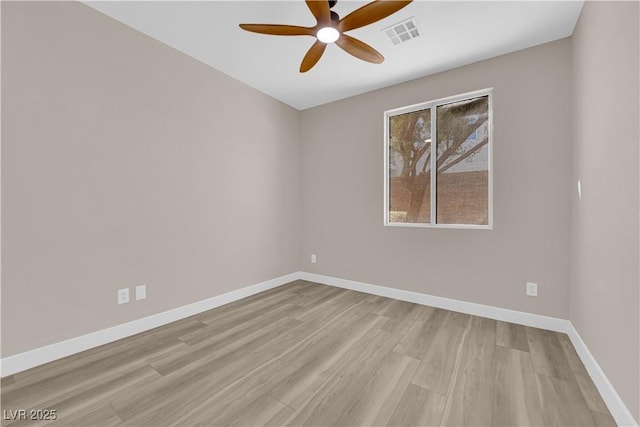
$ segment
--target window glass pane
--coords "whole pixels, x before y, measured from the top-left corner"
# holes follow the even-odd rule
[[[430,165],[431,143],[431,109],[426,109],[389,117],[389,218],[389,222],[430,223],[431,219],[430,210]]]
[[[488,179],[489,157],[488,96],[470,99],[438,106],[436,110],[437,138],[436,201],[436,224],[461,224],[488,225],[488,193],[489,183]]]

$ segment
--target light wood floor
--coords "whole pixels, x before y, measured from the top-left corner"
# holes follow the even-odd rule
[[[443,310],[302,281],[298,281],[144,333],[2,379],[1,397],[4,419],[8,410],[52,408],[58,412],[58,425],[212,426],[217,425],[306,425],[419,426],[616,425],[566,335]],[[30,423],[3,421],[3,425],[19,426]]]

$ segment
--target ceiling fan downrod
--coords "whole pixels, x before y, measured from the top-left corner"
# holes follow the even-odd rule
[[[333,24],[337,26],[337,23],[338,25],[340,19],[338,14],[334,11],[330,11],[331,20]],[[338,0],[328,0],[329,5],[329,9],[331,9],[337,4]]]

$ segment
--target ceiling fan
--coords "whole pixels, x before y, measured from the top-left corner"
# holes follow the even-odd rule
[[[331,8],[336,4],[338,0],[305,0],[308,7],[316,19],[317,25],[313,27],[307,27],[287,25],[261,24],[239,24],[241,28],[247,31],[264,34],[286,36],[294,36],[303,35],[315,37],[317,39],[303,58],[300,68],[301,73],[309,71],[318,61],[326,49],[327,44],[334,43],[348,53],[362,60],[373,63],[382,63],[385,59],[380,53],[365,43],[344,33],[376,22],[396,12],[409,4],[412,0],[403,1],[385,0],[375,0],[363,6],[341,19]]]

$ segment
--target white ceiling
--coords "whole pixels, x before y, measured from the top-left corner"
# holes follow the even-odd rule
[[[317,65],[309,72],[302,74],[298,72],[301,60],[315,39],[307,36],[271,36],[245,32],[238,27],[238,23],[266,23],[314,26],[316,22],[303,1],[91,1],[86,4],[160,41],[300,110],[526,48],[571,36],[584,1],[415,1],[395,14],[369,26],[348,32],[378,50],[385,58],[385,62],[379,65],[363,62],[347,54],[335,45],[329,46]],[[413,16],[423,36],[395,46],[380,29]],[[343,17],[366,2],[340,0],[333,10]]]

